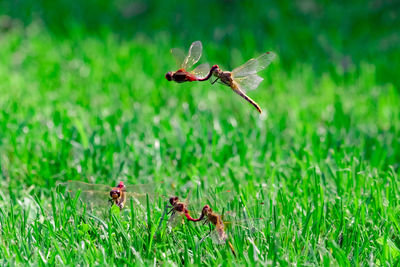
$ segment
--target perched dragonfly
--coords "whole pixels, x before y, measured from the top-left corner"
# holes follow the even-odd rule
[[[174,81],[179,83],[186,82],[199,81],[203,81],[207,80],[212,76],[212,72],[210,69],[209,64],[205,63],[200,65],[193,70],[187,71],[198,62],[202,54],[202,45],[200,41],[196,41],[191,44],[188,54],[186,56],[182,50],[175,48],[171,49],[171,52],[180,68],[176,72],[171,71],[167,72],[165,76],[168,81]]]
[[[91,208],[110,205],[117,205],[121,209],[123,209],[127,200],[132,199],[137,203],[145,203],[146,195],[150,198],[154,197],[155,184],[127,185],[120,181],[116,187],[112,187],[107,185],[97,184],[93,184],[77,181],[70,180],[65,183],[58,184],[58,186],[65,186],[68,192],[74,195],[79,192],[81,200],[87,204]]]
[[[267,52],[254,59],[251,59],[241,66],[236,68],[231,71],[223,71],[215,64],[211,69],[212,74],[216,79],[211,83],[214,83],[219,80],[223,84],[230,87],[233,91],[239,95],[255,107],[259,113],[262,113],[262,110],[256,102],[246,95],[246,91],[256,89],[259,85],[263,78],[257,75],[257,73],[267,67],[274,59],[276,57],[274,53],[270,52]]]

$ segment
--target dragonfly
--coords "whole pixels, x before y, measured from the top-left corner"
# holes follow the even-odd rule
[[[80,192],[79,196],[82,201],[92,208],[111,205],[116,205],[122,210],[125,206],[127,200],[132,199],[138,204],[145,203],[147,195],[151,199],[154,194],[155,186],[154,184],[125,185],[122,181],[115,187],[99,184],[94,184],[82,182],[82,181],[71,180],[57,185],[62,186],[73,196]]]
[[[188,54],[185,56],[184,52],[176,47],[170,50],[180,68],[176,71],[171,71],[167,72],[165,76],[168,81],[174,81],[178,83],[186,82],[199,81],[203,81],[208,80],[212,75],[212,71],[215,69],[210,69],[209,64],[205,63],[200,65],[193,70],[187,71],[198,62],[202,54],[202,44],[200,41],[196,41],[191,44]]]
[[[213,84],[217,81],[225,85],[230,87],[233,91],[243,98],[256,108],[259,113],[263,113],[260,107],[253,99],[246,95],[246,90],[253,90],[257,88],[263,79],[256,73],[264,69],[275,59],[276,55],[272,52],[267,52],[254,59],[249,59],[246,63],[238,67],[231,71],[224,71],[220,69],[218,65],[213,66],[210,71],[215,79],[210,80]]]
[[[205,219],[204,225],[205,224],[211,224],[215,226],[214,230],[210,234],[214,242],[218,244],[224,244],[228,241],[229,246],[234,256],[236,257],[236,254],[233,246],[228,240],[228,235],[227,234],[225,230],[225,225],[222,219],[221,215],[218,214],[214,212],[213,211],[209,205],[205,205],[202,210],[201,216],[195,221],[199,221]],[[200,242],[201,242],[205,239],[203,238]]]
[[[204,241],[204,239],[210,236],[215,244],[228,244],[234,256],[236,257],[236,253],[232,244],[228,239],[228,232],[227,234],[228,227],[231,228],[235,225],[236,226],[241,226],[249,230],[255,230],[254,227],[249,228],[249,226],[255,223],[263,223],[262,219],[249,218],[246,209],[243,209],[243,214],[241,215],[246,215],[247,218],[240,220],[238,219],[240,214],[236,214],[235,212],[227,211],[223,216],[215,212],[211,209],[210,205],[205,205],[202,209],[201,216],[194,221],[200,221],[204,220],[204,224],[214,225],[214,230],[211,230],[210,233],[201,240],[200,243]],[[224,220],[228,218],[231,220]]]
[[[193,221],[195,222],[200,220],[200,218],[196,219],[192,218],[188,209],[188,205],[187,200],[185,201],[180,201],[178,197],[176,196],[172,196],[174,197],[170,197],[169,202],[171,206],[170,205],[171,210],[167,213],[171,215],[169,219],[168,224],[171,228],[175,228],[178,224],[182,223],[182,221],[185,217],[188,221]]]

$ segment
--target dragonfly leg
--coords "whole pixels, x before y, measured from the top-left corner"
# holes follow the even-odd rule
[[[200,245],[203,241],[204,242],[205,239],[210,236],[211,232],[210,230],[210,233],[209,233],[200,240],[199,243]],[[196,250],[198,247],[199,246],[196,246]]]
[[[174,207],[173,206],[167,214],[169,215],[170,214],[172,215],[176,213],[174,212],[176,212]],[[171,214],[171,213],[172,213],[173,214]]]
[[[216,83],[219,79],[219,76],[217,79],[210,83],[212,84],[212,85]]]
[[[158,231],[161,226],[161,225],[163,221],[168,208],[169,208],[168,204],[166,204],[164,210],[164,211],[161,218],[160,217],[160,221],[156,230],[156,232]]]

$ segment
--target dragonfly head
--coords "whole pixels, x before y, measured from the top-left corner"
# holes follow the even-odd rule
[[[169,200],[170,204],[173,206],[175,206],[179,199],[177,196],[173,196],[175,197],[171,197]]]
[[[215,74],[213,73],[218,73],[220,70],[219,66],[217,65],[213,65],[210,70],[210,73]]]
[[[120,193],[119,189],[112,189],[110,192],[110,197],[114,200],[119,198],[120,197]]]
[[[172,72],[170,71],[168,72],[167,72],[165,76],[168,81],[172,81]]]
[[[212,213],[212,210],[210,206],[209,205],[205,205],[202,210],[202,216],[206,216],[211,213]]]

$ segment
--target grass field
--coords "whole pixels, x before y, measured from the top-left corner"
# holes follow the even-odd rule
[[[249,38],[235,42],[235,38],[215,42],[199,29],[204,48],[203,60],[231,69],[267,50],[275,51],[279,57],[260,75],[265,79],[257,90],[248,93],[265,110],[261,116],[248,104],[226,87],[208,82],[179,84],[168,82],[164,77],[165,73],[176,68],[168,50],[175,45],[185,49],[198,37],[186,32],[191,24],[177,37],[161,29],[153,34],[138,33],[134,35],[118,32],[108,24],[92,31],[79,24],[70,24],[68,35],[61,35],[56,25],[48,26],[50,18],[3,26],[0,38],[0,136],[0,264],[5,265],[109,265],[172,265],[176,264],[249,265],[396,265],[400,259],[400,185],[399,181],[400,131],[399,83],[393,79],[400,55],[394,48],[381,55],[375,53],[377,41],[368,44],[364,59],[355,43],[350,45],[351,62],[322,57],[322,51],[312,50],[314,44],[298,45],[300,39],[278,39],[276,31],[264,44],[251,34],[257,31],[239,31]],[[210,237],[200,242],[209,232],[209,226],[187,222],[170,231],[162,218],[166,200],[163,196],[144,203],[141,210],[132,202],[120,213],[114,212],[107,217],[92,216],[78,200],[56,192],[55,184],[67,180],[75,180],[112,185],[121,180],[127,184],[156,183],[160,194],[186,197],[191,188],[191,199],[210,205],[218,212],[234,211],[242,223],[231,229],[230,235],[237,257],[233,255],[228,245],[213,244]],[[142,26],[157,28],[157,20],[152,20],[152,26]],[[332,47],[340,51],[344,48],[332,43]],[[216,195],[206,202],[204,196]],[[223,191],[231,190],[232,199]],[[311,51],[304,55],[308,45]]]

